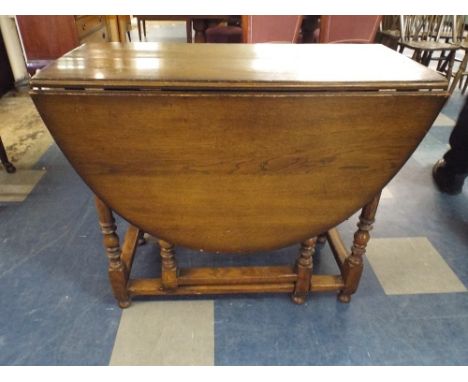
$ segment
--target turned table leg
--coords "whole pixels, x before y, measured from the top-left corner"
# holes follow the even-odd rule
[[[324,245],[327,241],[327,232],[326,232],[319,234],[317,237],[317,242],[316,240],[317,245]]]
[[[339,301],[346,303],[350,302],[352,294],[357,290],[363,269],[363,256],[365,253],[367,244],[370,238],[370,234],[369,233],[375,220],[375,216],[380,197],[380,193],[367,204],[363,208],[357,225],[358,229],[354,235],[353,244],[351,248],[351,254],[346,259],[343,266],[344,287],[341,291],[338,296]]]
[[[163,240],[159,239],[158,241],[160,248],[160,255],[162,259],[161,278],[162,285],[165,290],[173,290],[178,287],[177,272],[177,265],[175,257],[174,245]]]
[[[130,305],[130,298],[127,290],[128,272],[125,266],[121,260],[121,249],[118,236],[116,232],[116,226],[112,211],[105,203],[96,196],[95,201],[104,244],[109,262],[108,273],[114,296],[117,300],[120,307],[125,308]]]
[[[300,253],[298,258],[296,262],[296,270],[298,278],[295,284],[294,293],[293,291],[292,299],[295,303],[300,304],[304,303],[310,290],[310,282],[312,270],[312,259],[315,249],[316,242],[316,238],[308,239],[301,243]]]

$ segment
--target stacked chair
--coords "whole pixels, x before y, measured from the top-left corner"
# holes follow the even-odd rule
[[[449,91],[453,92],[457,85],[461,86],[464,78],[467,74],[467,67],[468,61],[467,54],[468,46],[465,28],[465,17],[453,15],[408,15],[404,16],[386,16],[382,22],[379,34],[381,42],[393,48],[397,46],[402,54],[406,48],[413,49],[412,59],[428,67],[432,61],[437,61],[437,70],[446,76],[450,81],[453,77]],[[463,60],[457,60],[456,55],[461,49],[465,52]],[[458,70],[454,70],[455,62],[459,62]],[[463,91],[467,88],[466,82]],[[399,18],[398,24],[395,19]]]
[[[382,19],[379,32],[378,30],[377,38],[376,42],[387,46],[397,51],[399,41],[401,37],[400,22],[400,16],[396,15],[385,15]]]
[[[468,32],[465,32],[466,27],[465,18],[464,16],[458,16],[455,20],[456,24],[456,33],[454,37],[454,44],[458,46],[459,51],[463,51],[463,58],[460,62],[458,69],[453,75],[454,79],[453,77],[449,90],[451,94],[454,90],[458,84],[461,88],[463,86],[462,91],[463,95],[465,93],[468,87],[468,72],[467,68],[468,64]],[[454,61],[457,61],[456,57]],[[465,81],[463,85],[463,80]]]

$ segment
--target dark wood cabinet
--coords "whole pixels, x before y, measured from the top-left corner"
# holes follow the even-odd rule
[[[54,60],[76,47],[86,42],[104,42],[109,40],[105,16],[85,16],[17,16],[17,21],[26,56],[28,71],[32,73],[46,65],[50,60]]]

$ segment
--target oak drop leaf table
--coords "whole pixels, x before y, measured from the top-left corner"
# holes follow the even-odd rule
[[[131,297],[141,295],[188,295],[229,293],[290,292],[297,303],[302,303],[310,291],[337,291],[340,301],[348,302],[357,288],[363,267],[363,258],[382,189],[406,162],[432,124],[447,98],[447,80],[435,72],[381,45],[184,44],[134,43],[85,44],[68,53],[37,74],[31,81],[31,95],[40,115],[68,160],[94,193],[109,264],[109,275],[114,295],[121,307],[129,306]],[[224,253],[243,253],[276,249],[301,242],[297,263],[289,266],[201,268],[179,269],[176,262],[174,244],[200,250]],[[158,238],[162,260],[161,278],[135,279],[131,277],[133,259],[143,231]],[[340,271],[337,275],[312,274],[312,258],[316,243],[328,240]],[[362,210],[350,252],[346,249],[335,227],[361,208]],[[131,223],[122,246],[119,242],[112,210]]]

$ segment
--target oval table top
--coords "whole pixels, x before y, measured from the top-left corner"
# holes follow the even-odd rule
[[[89,44],[76,49],[39,73],[32,80],[32,97],[45,123],[59,146],[81,177],[106,204],[137,227],[167,241],[197,249],[226,252],[250,252],[283,247],[322,233],[349,217],[381,191],[408,159],[432,124],[447,98],[447,80],[438,74],[385,47],[374,45],[239,45],[137,44]]]
[[[447,89],[448,83],[443,76],[382,45],[376,44],[181,44],[159,43],[91,43],[76,48],[36,74],[31,81],[32,87],[86,87],[125,88],[216,89],[270,90],[274,89],[283,91],[312,90],[423,89]]]

